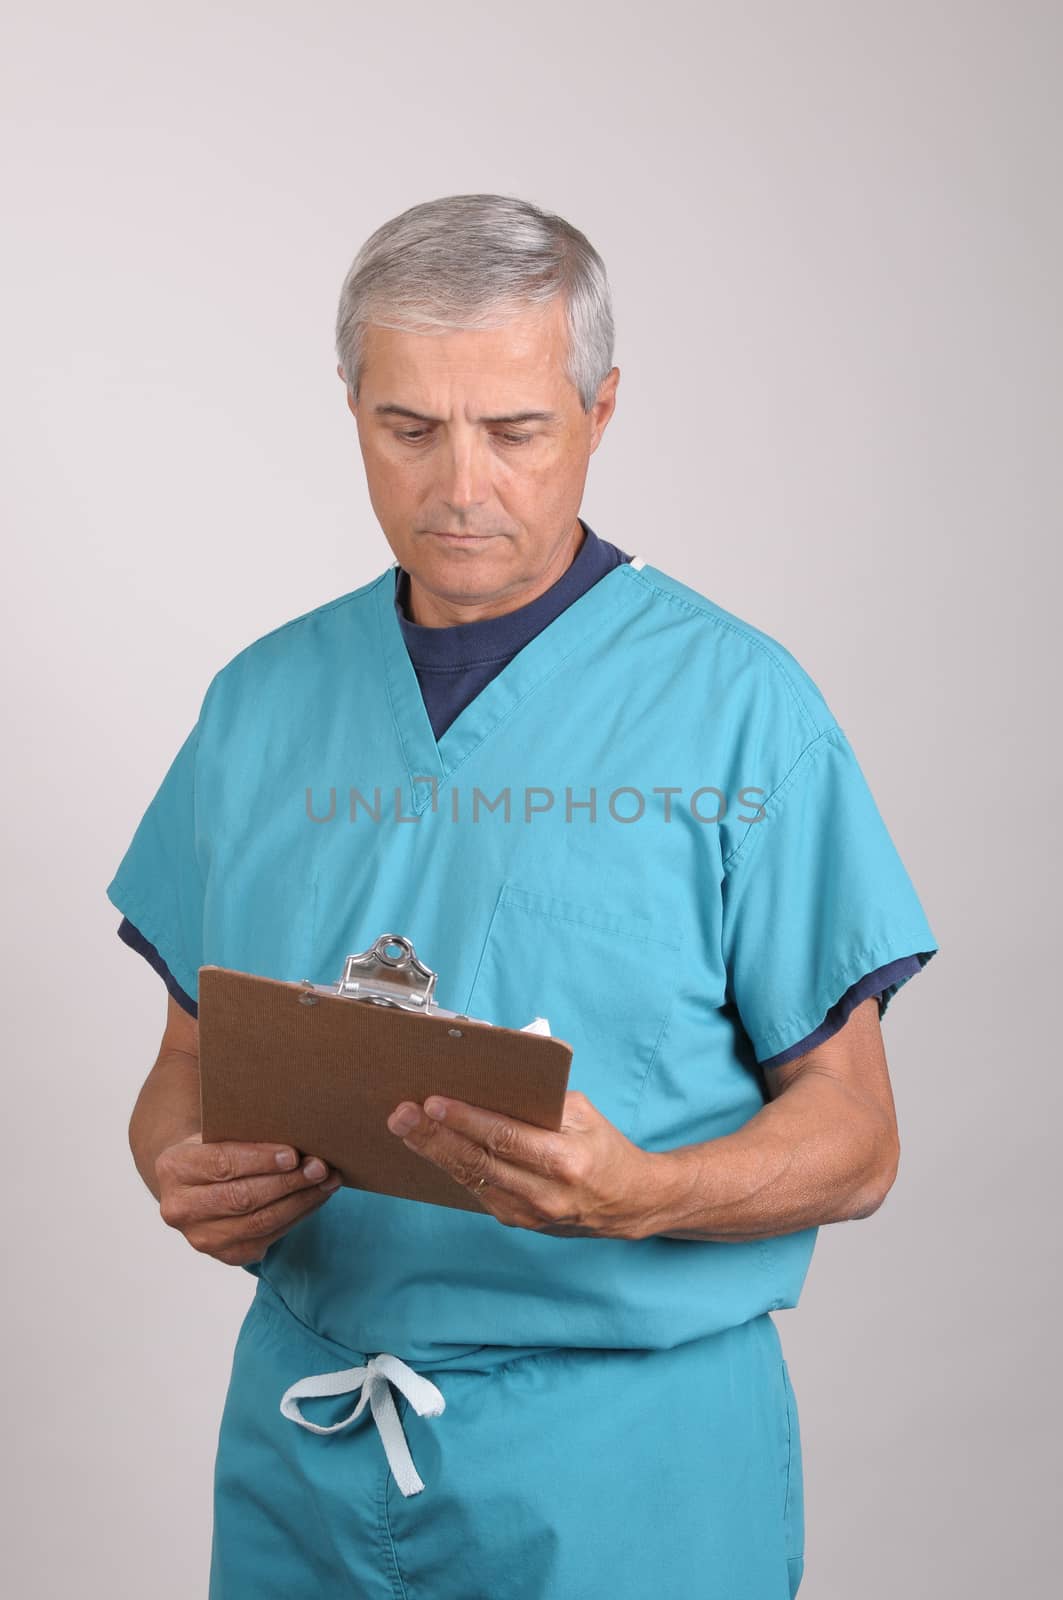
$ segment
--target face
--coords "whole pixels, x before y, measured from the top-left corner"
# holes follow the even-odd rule
[[[568,337],[560,298],[518,314],[503,327],[426,335],[369,326],[358,403],[352,403],[372,506],[395,557],[410,576],[410,602],[414,620],[432,626],[498,615],[528,602],[554,583],[570,562],[583,536],[577,519],[589,462],[614,408],[619,369],[611,368],[588,415],[563,369]]]

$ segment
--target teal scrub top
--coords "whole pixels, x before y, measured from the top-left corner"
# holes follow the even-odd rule
[[[290,981],[336,982],[346,958],[386,932],[403,933],[436,973],[440,1005],[516,1029],[540,1015],[574,1047],[570,1082],[638,1146],[657,1152],[717,1138],[741,1127],[766,1103],[760,1064],[811,1034],[849,987],[867,972],[914,953],[924,965],[939,947],[848,741],[811,678],[779,642],[638,557],[611,570],[535,636],[435,740],[394,609],[394,570],[273,630],[243,649],[210,680],[198,717],[150,803],[106,893],[156,948],[181,986],[198,1000],[198,967],[210,963]],[[747,1241],[564,1239],[501,1225],[493,1217],[343,1188],[250,1266],[309,1327],[352,1348],[391,1351],[412,1362],[490,1345],[666,1348],[798,1303],[818,1229]],[[904,978],[881,997],[884,1012]]]

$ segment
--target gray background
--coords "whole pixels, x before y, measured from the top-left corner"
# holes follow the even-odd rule
[[[67,2],[9,18],[2,74],[6,294],[3,321],[6,1018],[4,1551],[10,1589],[24,1595],[205,1595],[216,1430],[250,1278],[198,1255],[161,1221],[126,1148],[128,1114],[162,1034],[166,993],[146,964],[119,943],[104,889],[218,666],[260,633],[375,576],[392,558],[372,514],[330,341],[339,282],[364,236],[410,203],[486,189],[522,195],[570,218],[603,252],[615,292],[618,411],[592,464],[582,513],[595,529],[777,636],[813,675],[849,735],[943,949],[896,999],[884,1023],[904,1148],[898,1184],[873,1219],[823,1229],[799,1310],[777,1314],[802,1417],[808,1530],[803,1600],[1043,1593],[1058,1572],[1058,1051],[1051,1046],[1058,956],[1058,544],[1060,536],[1061,8],[1045,4],[591,4],[224,7]]]

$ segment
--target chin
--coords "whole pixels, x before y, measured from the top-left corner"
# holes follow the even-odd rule
[[[416,544],[412,553],[421,571],[444,575],[448,581],[477,583],[485,581],[489,574],[496,582],[505,573],[512,555],[512,548],[507,541],[499,537],[486,538],[477,543],[457,544],[427,534]],[[420,576],[414,567],[407,569]]]

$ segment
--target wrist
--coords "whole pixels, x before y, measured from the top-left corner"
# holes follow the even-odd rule
[[[687,1207],[684,1201],[690,1189],[689,1146],[661,1152],[640,1151],[642,1162],[637,1177],[632,1238],[642,1239],[668,1233],[682,1227]]]

